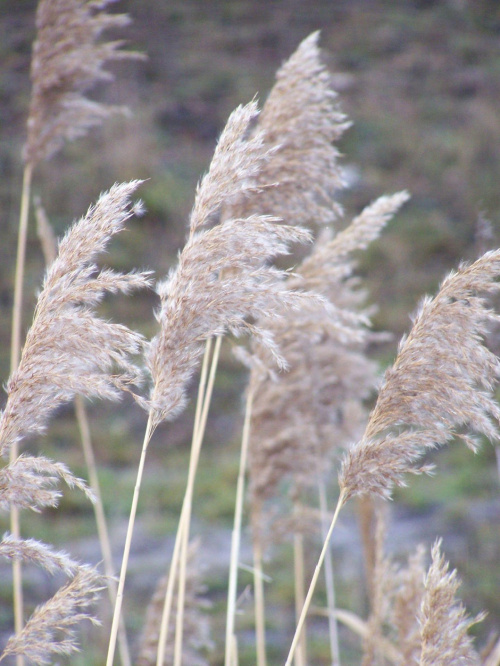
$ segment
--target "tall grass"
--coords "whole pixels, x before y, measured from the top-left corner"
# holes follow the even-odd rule
[[[489,252],[448,276],[434,298],[425,298],[392,366],[381,381],[379,367],[369,354],[388,335],[372,331],[369,295],[356,276],[357,256],[374,241],[408,198],[407,192],[380,197],[347,223],[336,194],[345,184],[335,143],[350,124],[340,109],[318,46],[319,33],[309,35],[277,73],[277,82],[260,112],[256,100],[237,108],[230,116],[216,146],[211,165],[196,189],[186,242],[167,278],[156,282],[158,331],[150,341],[127,327],[101,318],[97,310],[106,297],[152,287],[152,273],[145,271],[118,272],[100,266],[100,256],[133,215],[143,214],[140,202],[133,203],[141,181],[114,184],[64,235],[49,263],[28,334],[21,345],[21,313],[24,254],[32,178],[37,164],[116,110],[88,100],[83,94],[97,81],[108,79],[102,64],[111,59],[137,56],[122,50],[122,43],[102,41],[102,31],[127,24],[126,16],[105,13],[106,3],[82,0],[40,0],[32,68],[33,90],[29,112],[13,317],[12,366],[0,421],[0,507],[11,514],[11,532],[0,541],[0,556],[15,562],[13,603],[14,629],[0,656],[44,665],[78,651],[78,624],[83,620],[100,621],[92,609],[106,585],[114,608],[112,620],[100,629],[108,642],[106,665],[113,666],[118,642],[121,663],[190,665],[219,664],[216,647],[224,644],[224,666],[237,666],[242,655],[238,620],[240,551],[243,517],[248,514],[253,551],[255,658],[260,666],[271,663],[264,573],[276,543],[293,546],[294,564],[288,574],[294,590],[295,628],[286,663],[311,664],[305,622],[309,612],[328,617],[328,663],[339,665],[343,659],[341,622],[359,636],[362,664],[500,664],[494,640],[479,654],[468,631],[483,615],[471,619],[457,598],[458,580],[435,542],[428,570],[422,547],[405,564],[395,563],[385,551],[385,518],[379,502],[392,498],[393,487],[406,484],[406,475],[431,472],[426,453],[460,438],[474,452],[482,439],[499,440],[500,408],[494,398],[500,376],[500,360],[485,344],[490,327],[500,319],[487,304],[499,289],[500,251]],[[114,583],[104,508],[98,503],[96,530],[104,544],[105,574],[35,539],[21,538],[18,511],[58,506],[61,481],[82,491],[92,503],[99,499],[99,485],[82,398],[117,401],[127,394],[144,410],[144,430],[117,587]],[[204,589],[190,536],[196,476],[220,348],[229,341],[249,372],[228,578],[225,636],[210,636]],[[138,646],[128,647],[122,619],[130,554],[149,444],[161,423],[172,420],[186,407],[188,385],[202,365],[188,477],[172,559],[149,604]],[[341,509],[356,496],[368,497],[377,528],[365,534],[371,607],[366,620],[337,605],[330,544]],[[55,410],[75,398],[91,488],[60,462],[18,451],[19,443],[44,431]],[[68,582],[24,620],[21,561],[67,577]],[[326,559],[325,608],[311,606]],[[46,256],[51,252],[50,229],[39,204],[37,209]],[[337,505],[332,513],[326,497],[339,468]],[[286,256],[296,251],[303,256],[286,269]],[[371,413],[366,405],[377,395]]]

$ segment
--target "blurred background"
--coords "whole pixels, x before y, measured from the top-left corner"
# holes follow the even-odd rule
[[[442,278],[462,259],[470,260],[499,243],[500,203],[500,4],[494,0],[171,0],[164,2],[121,0],[110,11],[130,13],[133,23],[121,33],[129,48],[147,54],[147,61],[113,64],[114,82],[95,88],[89,96],[108,103],[128,105],[132,115],[110,120],[85,138],[71,144],[36,172],[34,186],[58,235],[116,180],[147,179],[140,191],[148,213],[114,241],[106,262],[119,269],[151,268],[160,279],[174,263],[186,236],[186,223],[198,179],[208,167],[217,138],[232,108],[257,96],[264,101],[279,66],[311,31],[320,29],[324,57],[332,73],[342,109],[354,123],[339,144],[350,186],[340,196],[348,220],[379,195],[407,188],[413,197],[361,260],[360,272],[378,309],[374,327],[393,333],[393,341],[378,351],[382,368],[393,360],[398,339],[410,326],[409,316],[424,293],[434,293]],[[395,494],[387,549],[398,554],[410,553],[420,540],[429,545],[441,534],[444,551],[464,581],[460,594],[472,614],[486,608],[490,615],[476,630],[483,643],[500,622],[500,524],[499,481],[494,447],[487,443],[476,457],[458,444],[436,454],[437,473],[434,478],[412,478],[409,487]],[[35,0],[0,0],[0,378],[8,378],[12,294],[26,119],[30,92],[29,68],[36,6]],[[226,348],[218,378],[196,492],[194,533],[202,538],[199,553],[214,623],[215,663],[220,663],[225,591],[245,375]],[[158,429],[149,451],[124,610],[132,637],[141,629],[146,604],[159,574],[166,569],[185,482],[193,405],[179,419]],[[110,521],[117,561],[122,546],[145,423],[145,415],[132,405],[121,407],[97,404],[89,407],[106,508]],[[23,533],[60,545],[87,561],[100,561],[91,508],[76,493],[66,493],[60,509],[23,517]],[[361,556],[355,514],[346,510],[334,543],[339,605],[366,614],[366,595],[359,575]],[[293,628],[293,592],[282,562],[291,562],[290,548],[282,546],[280,570],[270,569],[269,602],[283,609],[270,620],[274,655],[284,654]],[[69,406],[53,422],[46,438],[26,445],[69,464],[77,474],[86,476],[72,410]],[[157,298],[151,293],[105,302],[103,313],[153,336],[156,330],[153,312]],[[43,260],[32,216],[30,226],[24,321],[28,327],[43,274]],[[252,663],[252,601],[241,599],[241,664]],[[27,571],[29,605],[46,598],[55,583],[37,572]],[[3,635],[11,626],[9,569],[2,569],[0,580],[0,623]],[[313,623],[312,662],[327,660],[325,624]],[[75,664],[94,664],[102,649],[95,634]],[[357,639],[342,631],[347,657],[355,664]],[[252,577],[242,572],[241,590]],[[337,480],[332,478],[331,495],[335,497]],[[247,545],[242,560],[251,564]]]

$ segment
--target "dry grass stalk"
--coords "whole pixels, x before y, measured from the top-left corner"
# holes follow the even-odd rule
[[[235,628],[235,621],[237,601],[237,583],[243,511],[245,479],[249,442],[252,407],[254,394],[251,389],[247,394],[245,416],[242,433],[242,442],[240,452],[240,461],[237,481],[234,519],[231,540],[231,552],[229,574],[226,629],[225,650],[225,666],[230,666],[233,660],[232,647],[236,642]]]
[[[320,50],[318,46],[319,33],[315,32],[305,39],[276,75],[276,82],[264,105],[254,131],[264,131],[265,146],[274,149],[257,178],[257,185],[266,187],[259,196],[241,197],[229,209],[230,216],[240,216],[252,213],[276,215],[291,223],[302,225],[330,224],[342,210],[333,198],[335,192],[344,186],[341,171],[337,163],[339,153],[333,144],[350,124],[337,106],[336,95],[331,88],[331,77],[321,58]]]
[[[93,503],[94,511],[106,578],[106,583],[108,591],[112,608],[116,601],[117,587],[108,527],[104,510],[92,440],[89,421],[84,401],[81,396],[76,396],[74,401],[76,417],[80,434],[80,438],[88,473],[89,483],[95,499]],[[57,258],[57,241],[51,225],[39,197],[34,200],[37,223],[37,232],[42,248],[45,259],[46,265],[50,265]],[[125,666],[130,666],[131,662],[123,618],[119,631],[119,646],[121,662]]]
[[[112,74],[102,68],[109,61],[141,57],[136,53],[122,51],[123,41],[99,42],[103,33],[109,29],[124,27],[130,20],[125,14],[107,14],[103,11],[111,0],[40,0],[36,16],[37,37],[34,43],[31,68],[32,90],[28,122],[28,134],[24,155],[26,163],[32,165],[49,158],[63,146],[64,142],[84,135],[92,127],[98,125],[111,114],[124,111],[122,107],[109,106],[87,99],[84,94],[97,83],[112,80]]]
[[[223,335],[226,330],[237,335],[247,332],[256,337],[280,360],[275,344],[268,332],[256,326],[252,321],[272,312],[286,303],[291,307],[298,303],[300,296],[288,293],[281,285],[284,273],[268,266],[269,259],[288,251],[289,243],[309,241],[309,235],[306,231],[277,224],[274,218],[255,216],[239,220],[229,219],[207,229],[207,225],[215,223],[222,201],[247,190],[267,156],[259,136],[246,140],[249,125],[257,115],[257,104],[251,103],[232,112],[222,135],[209,171],[200,184],[190,221],[190,236],[180,256],[177,268],[172,271],[168,279],[156,287],[162,301],[157,316],[161,326],[159,333],[151,342],[146,359],[153,379],[150,412],[137,476],[122,563],[117,602],[108,652],[108,666],[112,664],[116,634],[116,618],[120,611],[134,521],[148,444],[155,427],[165,419],[171,418],[184,407],[186,385],[197,367],[207,339]],[[225,173],[231,173],[236,176],[228,182]]]
[[[13,443],[32,433],[42,432],[51,413],[63,403],[69,401],[77,394],[116,400],[134,384],[140,381],[141,372],[128,358],[142,350],[143,337],[121,325],[110,323],[96,317],[92,310],[107,293],[127,292],[148,286],[148,274],[135,272],[123,274],[108,270],[98,272],[94,260],[97,254],[103,251],[112,236],[122,230],[125,222],[135,211],[130,205],[130,197],[137,187],[138,181],[115,186],[98,201],[79,222],[72,227],[60,243],[58,257],[47,272],[43,288],[38,300],[33,323],[28,333],[20,364],[16,372],[10,377],[7,387],[8,397],[6,406],[0,418],[0,453],[6,455]]]
[[[11,655],[23,655],[39,666],[51,666],[56,655],[71,655],[78,651],[75,626],[83,620],[88,620],[95,624],[98,623],[89,612],[90,607],[96,602],[102,589],[103,578],[96,570],[90,567],[80,565],[71,581],[61,588],[57,592],[48,602],[36,608],[30,619],[20,633],[10,638],[1,656],[0,661]]]
[[[182,659],[183,639],[183,619],[188,557],[188,552],[194,485],[213,391],[222,342],[222,336],[218,336],[215,341],[209,370],[209,357],[212,346],[211,339],[206,342],[199,387],[193,432],[187,482],[170,568],[161,627],[160,632],[160,647],[157,658],[157,663],[161,664],[167,636],[172,598],[173,589],[171,585],[175,582],[176,569],[178,564],[178,593],[175,640],[174,665],[180,664]],[[176,547],[180,538],[180,548]]]
[[[420,308],[409,336],[401,341],[398,355],[393,367],[386,373],[384,383],[362,439],[349,452],[344,462],[340,476],[340,484],[345,501],[352,495],[371,493],[388,498],[394,485],[404,485],[404,473],[428,471],[429,466],[419,467],[417,462],[427,450],[443,445],[455,436],[460,437],[473,451],[478,447],[477,435],[483,435],[492,440],[498,439],[498,425],[500,410],[492,395],[500,374],[500,360],[482,344],[489,324],[497,322],[499,317],[486,308],[484,300],[478,294],[493,294],[500,287],[495,281],[500,271],[500,251],[488,252],[470,266],[463,265],[446,279],[435,299],[426,298]]]
[[[206,588],[200,583],[200,572],[198,564],[198,542],[191,542],[188,551],[186,586],[183,617],[185,639],[183,643],[183,663],[195,666],[207,666],[208,661],[205,655],[213,649],[213,644],[210,638],[210,632],[209,619],[206,612],[209,606],[208,602],[202,598]],[[168,576],[163,576],[159,581],[147,610],[145,623],[142,633],[136,666],[154,666],[157,662],[158,645],[160,634],[160,625],[168,580]],[[165,653],[162,666],[173,662],[174,628],[176,623],[172,621],[167,642],[169,646]],[[177,595],[173,597],[173,615],[177,614]]]
[[[440,551],[441,540],[437,540],[432,549],[432,563],[425,579],[425,589],[421,606],[420,618],[422,649],[419,662],[421,666],[455,666],[480,663],[479,656],[473,647],[472,640],[467,631],[475,624],[485,618],[483,613],[474,618],[468,617],[462,604],[456,600],[455,595],[460,584],[455,570],[449,573],[449,565]]]
[[[144,273],[122,274],[107,270],[99,272],[94,262],[98,253],[103,251],[112,236],[120,231],[134,210],[129,200],[139,182],[113,186],[86,215],[72,227],[60,243],[58,256],[47,273],[42,291],[39,297],[33,323],[28,333],[20,363],[7,384],[7,403],[0,417],[0,452],[4,457],[14,450],[19,441],[30,434],[42,432],[51,413],[59,406],[79,394],[117,399],[140,379],[140,371],[128,357],[142,350],[144,342],[142,337],[122,326],[103,321],[95,316],[93,309],[107,293],[125,292],[148,285],[148,275]],[[64,465],[41,458],[24,456],[16,458],[2,470],[3,500],[35,509],[57,503],[58,493],[51,487],[58,478],[89,493],[84,483],[72,475]],[[20,633],[19,608],[17,604],[16,627],[20,644],[14,640],[15,654],[21,654],[22,636],[29,636],[24,631]],[[71,623],[69,607],[67,621]],[[20,536],[13,531],[13,538]]]

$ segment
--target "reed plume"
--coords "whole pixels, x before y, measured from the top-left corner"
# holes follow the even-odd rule
[[[115,186],[100,198],[96,205],[91,207],[86,215],[70,229],[60,243],[58,257],[48,270],[37,304],[33,323],[28,333],[19,367],[10,378],[7,385],[8,399],[0,418],[0,453],[6,456],[12,444],[30,434],[42,432],[51,413],[60,405],[71,400],[77,394],[116,400],[142,378],[139,368],[130,360],[130,356],[139,353],[144,347],[143,337],[121,325],[104,321],[95,315],[93,308],[101,302],[106,293],[129,292],[149,285],[148,273],[132,272],[124,275],[107,269],[99,271],[94,261],[98,253],[103,251],[112,236],[122,230],[126,221],[138,208],[130,205],[130,198],[139,183],[136,181]]]
[[[283,305],[290,307],[298,303],[301,295],[289,293],[281,284],[286,274],[266,264],[275,256],[287,253],[290,244],[309,241],[309,234],[304,229],[277,224],[277,219],[269,216],[253,215],[240,219],[227,219],[209,228],[223,201],[253,189],[255,175],[268,158],[260,134],[245,141],[249,126],[257,118],[257,107],[254,102],[233,111],[220,140],[210,170],[200,184],[191,217],[189,238],[179,257],[178,265],[170,274],[167,280],[158,284],[157,290],[162,302],[157,316],[161,326],[160,333],[152,340],[147,359],[154,386],[152,398],[155,424],[177,414],[185,404],[185,385],[193,373],[202,354],[205,340],[228,331],[234,335],[250,333],[265,346],[279,363],[284,363],[269,332],[253,322],[266,315],[272,319]],[[230,173],[238,177],[226,179],[222,175]]]
[[[256,183],[266,189],[257,196],[241,196],[229,207],[228,216],[246,216],[253,213],[274,215],[296,225],[319,225],[332,223],[341,212],[341,208],[334,198],[335,191],[345,186],[341,169],[338,164],[338,151],[334,144],[350,124],[337,105],[337,94],[332,90],[330,73],[322,62],[318,44],[319,32],[314,32],[306,38],[277,72],[276,81],[253,128],[254,133],[263,132],[265,145],[273,151],[257,176]]]
[[[255,347],[252,380],[256,385],[252,416],[252,430],[249,455],[251,506],[260,506],[277,493],[278,484],[286,477],[294,479],[294,488],[316,487],[319,479],[333,463],[333,457],[343,451],[351,441],[361,435],[366,421],[365,401],[378,386],[378,367],[366,354],[368,346],[380,338],[368,328],[370,311],[365,308],[366,294],[353,276],[356,265],[352,252],[366,248],[379,234],[384,226],[409,196],[405,192],[390,196],[385,196],[370,205],[332,240],[324,230],[313,249],[287,281],[289,288],[321,296],[323,300],[304,300],[303,307],[292,315],[284,312],[282,317],[266,323],[278,342],[288,368],[277,377],[270,372],[265,350]]]
[[[31,70],[32,90],[28,121],[28,133],[24,154],[25,162],[33,166],[60,150],[66,140],[71,140],[85,135],[89,128],[98,125],[111,114],[124,111],[123,107],[110,106],[88,99],[85,95],[96,83],[113,80],[113,75],[103,67],[110,61],[141,57],[137,53],[123,51],[123,41],[99,41],[104,31],[128,25],[130,18],[124,14],[107,14],[103,11],[112,0],[39,0],[36,19],[37,37],[33,47]]]
[[[249,126],[257,117],[257,104],[253,102],[243,107],[238,107],[231,115],[221,136],[209,170],[200,183],[191,215],[189,237],[180,255],[177,267],[171,271],[167,280],[156,285],[161,301],[157,316],[161,329],[150,343],[146,358],[152,378],[151,405],[137,477],[122,563],[117,602],[108,652],[107,665],[111,666],[114,654],[117,619],[120,609],[140,486],[148,444],[156,426],[167,418],[172,418],[184,407],[186,400],[186,385],[194,372],[203,353],[205,341],[212,337],[221,336],[227,331],[234,335],[250,333],[261,341],[280,363],[282,359],[271,335],[254,323],[265,314],[271,316],[284,303],[291,307],[298,305],[301,295],[289,293],[282,284],[285,274],[267,264],[277,255],[287,253],[290,243],[307,241],[311,238],[306,230],[277,224],[276,218],[254,215],[240,219],[222,219],[220,215],[222,203],[254,188],[255,176],[268,156],[261,135],[249,136]]]
[[[421,652],[421,628],[418,621],[420,608],[424,593],[423,583],[425,576],[425,549],[423,545],[419,545],[415,551],[408,557],[408,564],[397,569],[394,601],[393,602],[390,623],[394,628],[395,642],[401,655],[400,666],[417,661]]]
[[[55,487],[61,479],[71,488],[76,488],[82,491],[90,501],[94,500],[93,494],[84,481],[74,476],[68,468],[62,463],[53,461],[41,456],[30,456],[22,454],[0,470],[0,510],[8,510],[9,506],[16,506],[20,509],[27,508],[38,511],[45,507],[56,507],[62,492]]]
[[[340,495],[308,592],[286,664],[290,665],[326,553],[329,542],[341,508],[350,497],[357,495],[373,495],[388,499],[394,485],[405,485],[404,474],[430,472],[432,466],[417,464],[425,452],[445,444],[454,437],[461,438],[473,451],[477,449],[480,434],[494,441],[499,437],[500,409],[494,399],[493,393],[500,375],[500,360],[484,346],[483,341],[490,325],[499,321],[500,317],[486,307],[485,299],[478,294],[495,294],[499,286],[496,281],[500,268],[500,250],[484,255],[471,265],[463,265],[445,279],[436,298],[425,298],[409,335],[401,341],[397,358],[392,368],[386,372],[384,382],[362,438],[350,449],[343,462],[339,477]]]
[[[464,265],[445,279],[435,299],[425,298],[418,312],[410,334],[401,341],[395,364],[387,372],[375,406],[362,439],[349,451],[343,463],[339,481],[344,502],[353,495],[373,494],[388,498],[394,485],[404,485],[404,473],[429,471],[429,465],[419,466],[418,462],[426,451],[443,445],[455,437],[462,439],[474,452],[478,445],[478,434],[497,441],[500,410],[493,395],[500,373],[500,360],[482,344],[489,325],[499,321],[499,316],[487,308],[484,299],[478,294],[495,294],[500,286],[495,280],[500,270],[500,250],[487,253],[470,266]]]
[[[74,626],[84,620],[88,620],[94,624],[99,624],[89,611],[91,606],[95,604],[103,587],[103,578],[95,569],[83,565],[79,565],[72,580],[58,590],[54,596],[44,604],[37,607],[21,632],[10,638],[1,656],[0,661],[10,655],[23,655],[39,666],[49,666],[54,663],[53,659],[63,655],[70,656],[79,650]]]
[[[0,417],[0,452],[5,458],[19,441],[32,434],[43,432],[50,416],[55,409],[75,396],[100,397],[116,400],[141,380],[141,372],[129,357],[143,350],[144,338],[123,326],[107,322],[97,317],[94,310],[107,293],[127,292],[149,285],[149,274],[136,272],[123,274],[108,270],[99,271],[95,262],[97,255],[105,249],[111,237],[122,230],[127,219],[141,207],[131,205],[130,198],[138,185],[138,181],[114,186],[67,233],[60,243],[58,255],[47,272],[43,287],[38,299],[33,323],[28,333],[19,366],[7,383],[7,403]],[[24,655],[40,664],[49,663],[51,653],[71,653],[74,640],[72,625],[88,615],[79,611],[88,606],[97,593],[98,574],[92,569],[79,567],[73,580],[34,614],[22,631],[16,626],[17,634],[9,640],[2,658],[10,654]],[[18,456],[0,471],[0,504],[33,509],[56,505],[61,493],[53,486],[60,480],[85,492],[89,498],[93,497],[85,483],[73,475],[65,466],[42,457]],[[33,562],[38,548],[40,563],[48,558],[46,546],[20,540],[17,534],[5,537],[0,545],[0,553],[16,562],[25,558]],[[52,563],[64,571],[64,556],[60,554],[52,556]]]
[[[472,619],[467,616],[464,607],[455,598],[459,585],[456,571],[449,572],[449,566],[441,552],[441,540],[436,541],[431,551],[432,563],[427,572],[424,565],[425,549],[420,545],[410,557],[407,564],[397,565],[384,551],[386,528],[380,505],[377,510],[376,561],[374,571],[372,608],[363,647],[363,666],[384,666],[388,664],[403,666],[412,663],[428,666],[441,666],[461,664],[479,664],[480,660],[468,632],[471,627],[485,617],[483,613]]]
[[[93,506],[103,561],[103,566],[111,605],[113,608],[116,601],[116,582],[111,545],[106,517],[102,500],[102,496],[92,440],[90,425],[84,399],[80,396],[76,396],[74,401],[75,411],[90,487],[94,496]],[[57,241],[51,225],[48,219],[39,197],[35,197],[34,203],[37,221],[37,234],[44,254],[46,265],[51,265],[57,256]],[[120,657],[123,666],[131,666],[131,661],[124,623],[122,618],[118,636]]]
[[[0,555],[8,560],[21,559],[27,563],[34,564],[42,568],[50,574],[60,573],[61,572],[68,576],[73,575],[80,565],[76,562],[64,551],[55,551],[49,546],[39,541],[32,539],[17,539],[6,533],[0,543]]]
[[[474,618],[468,617],[463,606],[455,597],[460,583],[458,579],[456,570],[449,572],[449,566],[441,552],[441,540],[437,540],[432,549],[432,563],[425,579],[425,587],[419,619],[421,627],[422,649],[419,662],[421,666],[457,666],[469,664],[480,664],[479,656],[473,647],[472,639],[467,632],[475,624],[485,618],[483,613]]]

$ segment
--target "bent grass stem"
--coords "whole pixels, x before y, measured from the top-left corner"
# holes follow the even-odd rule
[[[23,290],[28,224],[31,185],[33,166],[29,163],[24,167],[19,225],[15,279],[11,342],[11,359],[10,370],[12,375],[18,367],[21,354],[21,336],[22,320]],[[22,631],[24,620],[22,578],[22,567],[20,559],[14,559],[12,564],[13,576],[13,589],[14,623],[16,635]],[[19,510],[15,505],[10,507],[10,522],[12,537],[20,539],[20,529]],[[19,452],[18,442],[14,442],[10,451],[10,461],[12,462],[17,459]],[[24,666],[25,661],[23,655],[16,655],[16,666]]]
[[[106,666],[112,666],[115,652],[118,630],[120,622],[124,588],[133,531],[137,509],[138,502],[148,444],[149,444],[154,430],[153,419],[153,409],[149,414],[136,480],[125,543],[116,600],[111,629]]]
[[[344,491],[341,491],[334,514],[319,557],[318,562],[315,568],[298,623],[295,632],[285,666],[291,666],[292,661],[301,635],[306,616],[310,606],[313,594],[315,590],[323,562],[327,553],[332,533],[339,515],[340,510],[344,503],[345,495]]]

